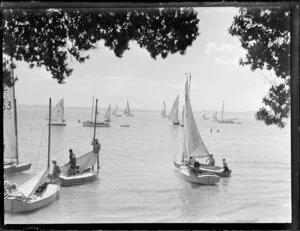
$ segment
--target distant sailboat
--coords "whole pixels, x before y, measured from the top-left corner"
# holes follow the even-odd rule
[[[88,120],[82,123],[83,125],[83,127],[94,127],[94,123],[92,118],[93,116],[94,99],[94,97],[93,95],[92,107],[91,120]],[[96,122],[96,126],[99,127],[110,127],[110,124],[106,121],[102,122]],[[97,114],[99,114],[98,110],[97,109]]]
[[[76,164],[79,168],[77,169],[78,173],[74,175],[70,175],[69,172],[70,167],[70,163],[64,165],[59,169],[61,169],[61,173],[59,177],[62,186],[66,186],[77,185],[92,181],[96,179],[98,174],[98,171],[91,170],[91,168],[95,165],[96,161],[96,155],[93,150],[77,158],[76,159]],[[94,139],[92,140],[95,140],[97,115],[97,107],[98,99],[96,99],[96,108],[95,112],[94,129]]]
[[[164,117],[165,119],[166,115],[166,104],[164,100],[163,104],[163,108],[161,112],[162,117]]]
[[[170,114],[169,119],[170,120],[172,121],[174,125],[179,125],[180,123],[179,119],[178,118],[178,113],[179,99],[179,95],[178,95],[175,100],[172,107]]]
[[[115,112],[115,116],[118,117],[122,117],[122,115],[118,113],[118,105],[116,104]]]
[[[4,196],[4,210],[8,212],[22,212],[34,210],[38,209],[47,205],[55,201],[58,197],[59,191],[60,191],[60,187],[59,183],[49,181],[48,178],[50,166],[50,151],[51,129],[51,97],[49,100],[49,121],[50,127],[49,125],[48,144],[48,158],[47,167],[29,180],[18,187],[16,191],[10,193]]]
[[[183,104],[182,115],[182,121],[180,125],[180,126],[184,127],[184,112],[185,108]]]
[[[174,165],[177,167],[182,177],[186,180],[193,183],[203,184],[207,185],[214,184],[218,183],[220,178],[217,175],[209,173],[202,173],[196,172],[193,167],[188,164],[187,163],[190,157],[198,157],[202,158],[208,156],[208,152],[201,137],[194,118],[190,101],[190,92],[189,94],[190,85],[187,77],[185,88],[185,99],[184,122],[184,133],[183,142],[182,159],[181,163],[174,161]]]
[[[222,108],[222,116],[220,121],[217,122],[222,123],[229,124],[233,124],[236,122],[234,120],[228,119],[223,119],[224,107],[224,101],[223,99]]]
[[[4,147],[3,145],[4,153],[4,173],[13,173],[27,170],[31,167],[31,163],[20,163],[19,160],[18,142],[17,109],[16,104],[14,84],[11,86],[4,86],[3,93],[3,129]]]
[[[130,109],[128,100],[127,99],[127,104],[123,114],[127,116],[134,116],[131,111],[131,109]]]
[[[104,118],[105,116],[105,121],[110,122],[111,120],[111,116],[112,114],[111,109],[111,105],[109,105],[107,109]]]
[[[53,107],[52,112],[52,117],[51,126],[66,126],[66,124],[64,118],[64,99],[62,99]]]

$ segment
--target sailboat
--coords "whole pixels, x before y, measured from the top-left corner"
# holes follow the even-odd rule
[[[51,97],[49,100],[49,121],[50,127],[49,125],[48,142],[48,158],[47,167],[36,175],[18,187],[16,191],[10,193],[4,196],[4,210],[8,212],[23,212],[28,211],[35,210],[50,204],[55,201],[58,197],[59,192],[60,188],[59,182],[52,182],[48,180],[49,171],[50,167],[50,151],[51,129]]]
[[[4,173],[13,173],[27,170],[31,167],[31,163],[20,163],[19,160],[18,141],[17,118],[17,109],[16,104],[14,84],[11,86],[4,86],[3,93],[3,122],[4,152]]]
[[[124,113],[123,114],[127,116],[134,116],[131,112],[129,105],[129,103],[127,99],[127,104],[125,110],[124,108]]]
[[[163,108],[161,112],[162,117],[164,117],[165,119],[166,115],[166,104],[164,100],[163,104]]]
[[[53,107],[52,112],[52,117],[51,126],[66,126],[66,124],[64,118],[64,98],[63,98]]]
[[[118,117],[122,117],[122,115],[118,113],[118,105],[116,104],[115,112],[115,116]]]
[[[178,169],[182,177],[186,180],[193,183],[203,184],[208,185],[215,184],[219,182],[220,177],[212,173],[201,173],[193,171],[193,166],[190,166],[187,162],[190,157],[198,157],[200,158],[208,156],[208,152],[201,137],[195,121],[190,101],[189,86],[189,82],[187,77],[185,88],[185,99],[184,122],[184,134],[183,141],[182,160],[180,164],[174,160],[174,164]]]
[[[110,127],[110,124],[106,121],[103,122],[93,122],[93,117],[92,119],[93,115],[94,99],[94,95],[93,98],[92,105],[91,120],[88,120],[82,123],[83,125],[83,127],[94,127],[94,124],[96,123],[96,126],[99,127]],[[97,114],[100,114],[98,113],[100,112],[96,111]]]
[[[111,116],[112,114],[111,109],[111,105],[109,105],[107,109],[104,118],[105,116],[105,121],[110,122],[111,120]]]
[[[183,104],[182,115],[182,121],[180,125],[180,126],[184,127],[184,112],[185,108]]]
[[[224,101],[223,99],[222,108],[222,116],[220,121],[217,122],[222,123],[229,124],[233,124],[236,122],[234,120],[228,119],[223,119],[224,107]]]
[[[92,181],[96,179],[98,175],[98,171],[95,171],[90,168],[95,165],[96,161],[96,155],[93,150],[89,152],[77,158],[76,157],[77,172],[75,175],[70,175],[69,172],[70,167],[70,163],[66,164],[61,167],[60,166],[61,174],[59,175],[59,179],[61,183],[61,186],[68,186],[77,185]],[[95,140],[97,115],[97,107],[98,99],[96,99],[96,104],[94,128],[94,135],[93,140]]]
[[[179,95],[178,95],[175,100],[174,102],[170,113],[169,120],[173,120],[172,121],[174,125],[179,125],[180,123],[180,121],[178,119],[178,113],[179,99]]]

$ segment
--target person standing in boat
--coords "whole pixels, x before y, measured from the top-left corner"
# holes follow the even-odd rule
[[[213,154],[210,154],[207,160],[206,159],[206,163],[208,160],[208,166],[215,166],[215,159],[213,158]]]
[[[61,171],[58,165],[57,164],[56,160],[52,160],[53,166],[54,164],[52,173],[51,178],[51,179],[55,180],[59,178],[58,177],[61,172]]]
[[[69,149],[69,155],[70,163],[69,161],[70,165],[70,175],[75,175],[76,173],[76,157],[72,150],[73,149]]]
[[[227,164],[225,158],[222,159],[224,171],[225,173],[230,171],[229,170],[229,169]]]
[[[98,140],[97,138],[93,138],[91,145],[93,145],[93,150],[96,155],[97,161],[97,167],[98,171],[100,169],[99,160],[99,153],[101,149],[101,145]],[[94,170],[94,164],[92,167],[92,170]]]

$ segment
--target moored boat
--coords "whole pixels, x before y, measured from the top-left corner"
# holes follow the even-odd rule
[[[4,173],[14,173],[28,170],[31,166],[31,163],[20,163],[19,158],[20,154],[18,148],[18,134],[17,111],[17,105],[15,95],[15,85],[14,87],[15,81],[13,75],[13,70],[11,70],[12,77],[13,81],[12,82],[12,86],[3,85],[4,89],[3,90],[3,136],[4,140],[3,145],[4,169]]]
[[[53,107],[52,112],[52,117],[51,126],[66,126],[66,123],[64,117],[64,98],[63,98]]]
[[[69,186],[78,185],[93,181],[97,178],[98,174],[98,171],[96,171],[92,170],[92,169],[95,164],[97,160],[97,154],[93,152],[95,151],[91,151],[77,158],[76,159],[76,166],[77,166],[75,174],[71,174],[70,171],[70,163],[66,164],[61,167],[60,166],[61,174],[59,175],[59,179],[61,183],[61,186]],[[94,135],[93,140],[95,140],[97,115],[97,107],[98,99],[96,99],[96,104],[94,128]]]
[[[50,127],[49,125],[48,144],[48,160],[47,167],[36,175],[18,187],[15,191],[7,193],[4,197],[4,210],[7,212],[23,212],[35,210],[46,206],[53,202],[57,199],[60,190],[60,186],[59,182],[53,182],[48,180],[49,171],[50,167],[50,151],[51,129],[51,97],[49,103],[49,121]]]

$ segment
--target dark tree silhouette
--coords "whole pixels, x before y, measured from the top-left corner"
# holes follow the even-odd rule
[[[232,24],[229,29],[229,33],[233,36],[238,36],[242,47],[247,51],[245,59],[240,59],[240,65],[244,66],[249,65],[252,71],[259,69],[273,70],[280,81],[277,84],[273,83],[269,90],[268,95],[263,98],[263,105],[255,115],[257,120],[262,120],[268,125],[275,124],[282,128],[287,124],[283,121],[289,116],[290,108],[290,37],[290,10],[286,7],[279,7],[277,8],[240,8],[239,14],[235,16]]]
[[[35,66],[45,66],[47,71],[51,72],[53,78],[60,83],[64,83],[66,78],[70,76],[73,70],[68,65],[70,58],[74,58],[81,63],[90,57],[85,52],[96,48],[96,42],[103,41],[105,46],[111,49],[117,57],[122,57],[123,53],[128,50],[130,41],[136,41],[139,46],[146,49],[154,59],[159,56],[165,58],[170,54],[178,52],[183,55],[189,45],[190,47],[199,34],[198,29],[199,20],[195,11],[190,8],[169,8],[157,9],[120,9],[116,10],[112,9],[63,9],[21,10],[3,10],[3,53],[19,61],[24,61],[28,63],[31,68]]]

